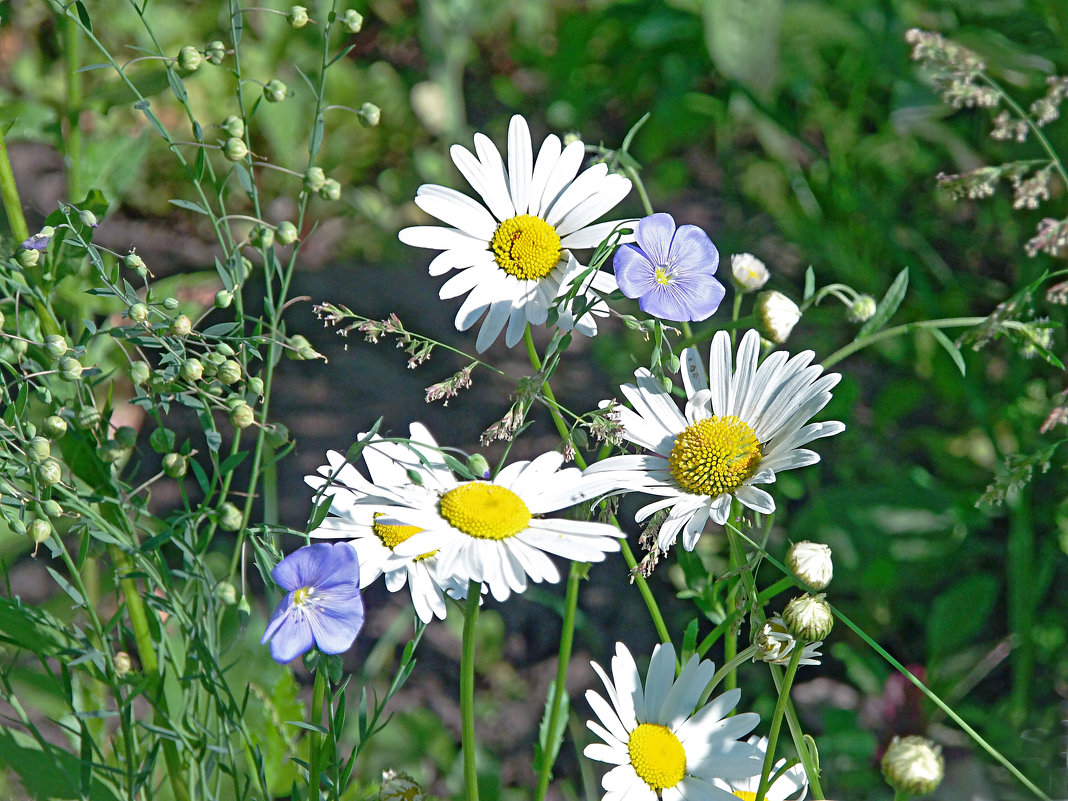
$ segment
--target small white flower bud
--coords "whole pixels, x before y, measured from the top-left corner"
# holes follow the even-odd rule
[[[777,291],[766,291],[757,296],[755,307],[755,312],[764,333],[774,344],[782,344],[787,341],[793,329],[802,316],[799,307],[791,300],[783,294]]]
[[[796,639],[790,634],[781,616],[773,616],[767,620],[762,628],[755,636],[754,643],[758,649],[758,653],[754,658],[770,663],[785,665],[789,662],[791,653],[798,644]],[[817,650],[823,641],[816,641],[804,645],[804,652],[799,663],[801,665],[819,665],[822,654]]]
[[[739,290],[743,292],[752,292],[760,289],[769,281],[770,274],[764,263],[749,253],[731,255],[731,268],[734,281]]]
[[[231,137],[238,138],[243,137],[245,130],[245,125],[243,119],[237,115],[229,115],[221,125],[222,130]]]
[[[327,180],[324,171],[319,167],[310,167],[304,175],[303,181],[306,189],[311,192],[317,192],[322,189]]]
[[[210,63],[217,66],[221,64],[227,54],[227,50],[223,42],[219,40],[214,40],[206,46],[204,55]]]
[[[247,156],[249,152],[244,140],[239,137],[232,137],[227,139],[223,146],[223,153],[226,159],[234,162],[243,160]]]
[[[309,21],[308,12],[306,7],[299,5],[292,5],[286,13],[286,17],[289,24],[292,28],[297,29],[303,28]]]
[[[783,619],[789,631],[794,637],[807,643],[818,640],[824,640],[833,628],[834,616],[829,604],[825,600],[823,593],[814,596],[807,594],[793,600],[787,605],[783,613]]]
[[[939,746],[920,736],[913,735],[904,737],[895,737],[881,760],[882,772],[889,785],[897,791],[913,796],[922,796],[933,792],[941,782],[944,775],[944,760]]]
[[[285,100],[288,92],[286,85],[281,81],[277,79],[271,79],[264,87],[263,91],[264,97],[269,103],[279,103]]]
[[[203,54],[196,48],[188,45],[181,48],[176,60],[179,67],[184,71],[191,72],[197,70],[203,59]]]
[[[360,13],[353,9],[347,9],[341,16],[339,20],[344,29],[351,34],[355,34],[361,32],[363,21],[363,17]]]
[[[833,567],[831,550],[828,545],[806,541],[802,541],[792,545],[787,554],[786,564],[797,577],[811,588],[818,591],[827,588],[833,576]]]
[[[381,109],[376,105],[370,102],[366,102],[361,105],[358,114],[359,123],[365,127],[375,127],[379,124],[381,116]]]
[[[847,317],[850,322],[857,323],[863,323],[870,319],[875,313],[877,308],[877,302],[872,296],[864,294],[858,296],[856,300],[849,306],[847,313]]]
[[[120,677],[124,676],[130,673],[132,669],[132,660],[129,654],[124,651],[119,651],[114,654],[113,661],[115,672]]]
[[[279,223],[275,230],[275,236],[280,245],[286,246],[290,245],[297,241],[298,237],[298,230],[292,222],[286,221]]]

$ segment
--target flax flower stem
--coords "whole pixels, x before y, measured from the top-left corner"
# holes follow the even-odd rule
[[[27,225],[24,217],[19,196],[2,131],[0,131],[0,195],[12,234],[14,239],[19,242],[26,240],[29,236]]]
[[[481,584],[473,580],[469,584],[465,608],[462,642],[460,685],[462,728],[462,747],[465,788],[465,798],[469,801],[478,801],[478,781],[476,763],[476,744],[474,726],[474,709],[475,637],[481,594]]]
[[[799,641],[793,650],[779,694],[773,714],[769,735],[769,739],[755,801],[763,801],[769,786],[769,781],[774,764],[776,746],[791,687],[804,651],[804,644]]]
[[[309,787],[308,798],[317,800],[320,796],[321,776],[321,737],[318,731],[313,730],[310,734],[309,741]],[[312,722],[321,726],[324,700],[327,680],[325,667],[321,663],[316,667],[311,710]]]

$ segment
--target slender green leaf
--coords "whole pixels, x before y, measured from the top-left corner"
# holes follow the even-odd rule
[[[939,329],[931,329],[935,339],[945,350],[949,355],[959,370],[962,376],[966,374],[966,365],[958,347],[944,332]]]
[[[884,327],[898,309],[905,296],[908,284],[908,269],[906,266],[897,276],[878,305],[875,314],[862,326],[857,335],[858,338],[874,333]]]

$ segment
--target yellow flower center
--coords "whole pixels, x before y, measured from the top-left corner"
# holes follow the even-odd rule
[[[667,285],[671,282],[672,278],[671,276],[663,266],[656,266],[654,275],[656,282],[661,285]]]
[[[713,417],[690,424],[677,436],[669,457],[670,472],[680,488],[690,493],[715,497],[735,490],[753,474],[762,456],[760,445],[748,424],[735,416]]]
[[[376,511],[372,528],[373,532],[388,549],[394,550],[396,546],[405,541],[413,535],[424,530],[415,526],[379,524],[378,519],[384,514]],[[438,551],[431,551],[414,558],[413,561],[421,561],[434,555]]]
[[[440,500],[440,511],[445,520],[461,531],[473,537],[482,539],[503,540],[514,536],[526,528],[531,518],[531,513],[521,498],[509,489],[485,482],[471,482],[460,486],[445,493]]]
[[[300,607],[310,602],[312,596],[314,592],[314,588],[310,586],[306,586],[295,591],[293,597],[293,605]]]
[[[684,748],[676,735],[667,727],[657,724],[643,723],[636,727],[630,734],[628,741],[628,751],[631,764],[638,776],[652,789],[658,793],[664,789],[674,787],[684,778],[686,766],[686,756]]]
[[[756,801],[756,793],[749,791],[734,791],[734,795],[744,801]]]
[[[541,218],[525,214],[503,221],[494,234],[490,243],[495,255],[495,260],[503,271],[521,280],[537,280],[546,277],[560,260],[560,238],[553,227]]]

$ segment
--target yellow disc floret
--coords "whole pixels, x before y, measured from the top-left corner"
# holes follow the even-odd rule
[[[628,751],[631,764],[638,776],[653,790],[659,794],[663,789],[674,787],[685,777],[686,757],[684,748],[676,735],[668,728],[660,724],[642,723],[631,732],[628,741]]]
[[[372,525],[373,533],[377,536],[384,546],[392,550],[415,534],[424,530],[416,526],[379,524],[378,519],[384,514],[376,511]],[[415,557],[414,561],[420,561],[434,555],[437,551],[433,551]]]
[[[715,497],[735,490],[753,474],[762,456],[760,445],[749,425],[735,416],[713,417],[690,424],[678,435],[669,456],[670,472],[681,489],[690,493]]]
[[[560,238],[553,227],[541,218],[525,214],[503,221],[494,234],[490,243],[497,263],[505,272],[521,280],[538,280],[548,276],[560,260]]]
[[[733,795],[745,801],[756,801],[756,793],[749,791],[734,791]]]
[[[484,539],[503,540],[512,537],[526,528],[531,518],[531,513],[521,498],[509,489],[485,482],[471,482],[459,486],[445,493],[440,500],[440,510],[442,517],[457,529],[475,538]]]

